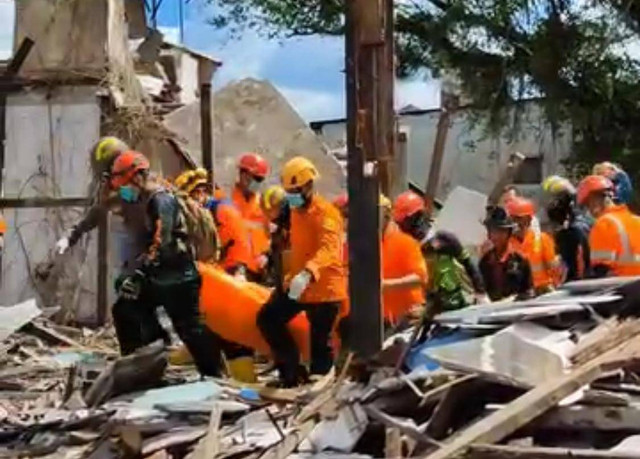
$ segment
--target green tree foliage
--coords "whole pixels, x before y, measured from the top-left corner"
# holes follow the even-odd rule
[[[640,57],[640,0],[396,0],[396,34],[399,77],[425,72],[436,78],[444,72],[457,76],[466,97],[484,114],[490,129],[499,129],[510,119],[507,108],[523,98],[539,97],[547,119],[555,127],[567,122],[572,126],[576,152],[581,160],[614,159],[635,171],[640,163],[640,60],[633,56],[633,49]],[[271,37],[285,37],[318,34],[340,35],[344,30],[344,0],[208,0],[218,6],[212,24],[239,33],[247,27]]]

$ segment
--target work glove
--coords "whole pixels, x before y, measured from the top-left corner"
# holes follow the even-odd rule
[[[70,242],[68,237],[65,236],[58,240],[55,246],[55,250],[58,255],[62,255],[67,252],[70,246]]]
[[[299,299],[308,286],[312,279],[312,276],[310,272],[306,270],[304,270],[294,276],[290,283],[289,288],[288,297],[295,301],[299,300]]]
[[[126,277],[120,285],[118,293],[121,297],[125,299],[134,301],[138,299],[140,295],[144,278],[144,273],[138,270],[134,274]]]

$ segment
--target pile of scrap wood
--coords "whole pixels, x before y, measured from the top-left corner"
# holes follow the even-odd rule
[[[624,280],[570,284],[560,292],[528,302],[478,306],[441,315],[424,333],[406,332],[390,339],[389,346],[375,359],[363,363],[348,354],[339,370],[298,389],[276,389],[263,384],[274,376],[267,369],[261,377],[262,384],[247,385],[228,379],[201,379],[192,367],[169,367],[164,344],[157,342],[126,357],[117,356],[117,344],[110,329],[90,330],[59,326],[46,319],[32,301],[8,309],[12,320],[0,313],[0,457],[110,457],[271,458],[324,456],[379,457],[561,458],[639,457],[640,417],[640,320],[633,317],[640,298],[640,281]],[[404,335],[419,338],[408,355],[402,350]],[[400,355],[406,365],[396,365]]]

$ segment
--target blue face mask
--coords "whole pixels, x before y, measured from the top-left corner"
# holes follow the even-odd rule
[[[303,195],[300,193],[286,193],[286,198],[287,202],[291,208],[298,208],[303,207],[305,203],[305,199]]]
[[[121,199],[125,202],[130,203],[134,203],[138,201],[139,197],[139,190],[129,185],[119,187],[119,195]]]

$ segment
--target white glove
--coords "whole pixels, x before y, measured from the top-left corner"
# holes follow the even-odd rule
[[[63,255],[68,250],[70,246],[70,242],[68,238],[69,237],[64,237],[57,241],[57,242],[55,246],[56,253],[60,255]]]
[[[288,295],[290,299],[297,301],[301,297],[303,293],[306,289],[311,281],[312,277],[311,272],[304,270],[294,276],[290,283]]]

